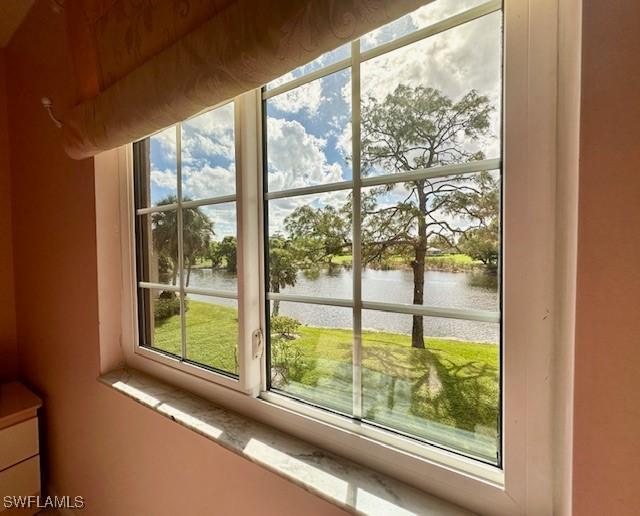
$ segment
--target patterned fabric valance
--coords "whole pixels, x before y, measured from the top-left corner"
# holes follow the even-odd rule
[[[70,41],[87,43],[75,50],[81,94],[85,99],[63,117],[65,146],[68,154],[75,159],[85,158],[143,137],[220,102],[259,86],[377,27],[395,19],[427,2],[423,0],[209,0],[170,0],[144,2],[128,0],[93,0],[93,11],[87,8],[71,7],[69,14]]]

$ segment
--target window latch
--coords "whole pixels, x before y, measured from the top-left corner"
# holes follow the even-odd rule
[[[259,359],[262,355],[264,347],[264,342],[263,333],[261,329],[255,329],[252,334],[252,354],[254,359]]]

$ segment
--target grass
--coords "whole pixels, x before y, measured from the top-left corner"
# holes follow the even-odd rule
[[[441,270],[451,272],[465,271],[474,269],[482,265],[482,263],[465,254],[447,254],[449,255],[431,256],[427,257],[426,269],[431,270]],[[408,265],[407,258],[397,255],[388,258],[385,263],[390,268],[400,268]],[[331,263],[334,265],[350,266],[352,262],[352,255],[332,256]],[[194,269],[211,268],[211,259],[200,259],[193,267]]]
[[[482,263],[467,255],[459,253],[460,254],[452,254],[437,256],[431,256],[427,257],[427,262],[439,262],[437,261],[449,262],[456,265],[476,265]]]
[[[497,444],[499,347],[491,344],[425,337],[425,349],[412,348],[410,335],[365,330],[362,335],[363,409],[366,418],[377,423],[442,443],[459,449],[464,447],[470,454],[493,460]],[[311,402],[348,413],[351,409],[352,361],[352,330],[300,326],[295,339],[273,336],[272,341],[272,382],[274,387]],[[186,318],[187,357],[196,362],[237,374],[236,342],[238,329],[237,312],[234,308],[189,300]],[[180,316],[173,316],[155,325],[155,346],[175,354],[180,352]]]
[[[187,358],[196,362],[232,373],[237,374],[238,370],[237,361],[237,339],[238,331],[237,310],[230,307],[189,300],[186,316],[186,332]],[[154,341],[155,347],[174,354],[181,355],[180,316],[173,316],[163,321],[155,323]]]
[[[426,269],[431,270],[440,270],[454,272],[471,270],[482,265],[482,263],[465,254],[447,254],[449,255],[432,256],[428,256],[426,260]],[[390,268],[396,268],[408,266],[407,258],[397,255],[388,258],[384,263]],[[352,262],[352,255],[332,256],[331,264],[340,265],[350,265]]]
[[[212,263],[211,259],[201,259],[196,261],[196,263],[191,267],[194,269],[201,269],[210,268],[212,267]]]
[[[333,256],[330,262],[336,265],[351,265],[352,261],[352,256],[350,255],[343,255],[339,256]]]

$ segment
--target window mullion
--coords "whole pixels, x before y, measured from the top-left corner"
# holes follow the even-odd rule
[[[353,298],[353,349],[352,353],[353,371],[353,418],[362,419],[362,387],[361,348],[362,320],[361,269],[361,186],[360,135],[361,131],[360,124],[360,41],[356,40],[351,44],[352,64],[352,90],[351,94],[352,100],[352,178],[353,182],[352,205],[352,229],[353,233],[352,242]]]
[[[241,390],[252,396],[258,396],[262,383],[261,375],[262,343],[255,333],[261,328],[262,320],[261,298],[262,294],[262,240],[259,208],[261,194],[259,173],[262,169],[260,160],[261,94],[261,90],[252,90],[236,98],[235,102],[236,138],[236,165],[238,220],[238,288],[240,331],[239,365]]]
[[[178,273],[180,289],[179,293],[180,299],[181,337],[181,359],[186,359],[187,350],[186,349],[186,314],[185,291],[184,277],[183,273],[184,267],[184,258],[183,253],[184,249],[183,228],[182,193],[182,166],[181,143],[181,123],[176,124],[176,159],[177,181],[177,227],[178,233]]]

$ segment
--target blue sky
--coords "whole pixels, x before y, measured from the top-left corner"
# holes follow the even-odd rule
[[[346,158],[351,152],[350,70],[346,69],[269,99],[267,105],[268,184],[271,191],[351,179],[351,167]],[[496,108],[492,122],[492,135],[480,142],[465,142],[469,149],[482,149],[488,157],[499,157],[500,71],[500,15],[496,13],[363,63],[361,98],[374,97],[381,100],[400,84],[434,87],[456,100],[473,88],[488,96]],[[198,199],[235,193],[235,167],[233,144],[233,120],[232,103],[183,123],[183,190],[185,196]],[[361,40],[362,49],[371,48],[477,4],[481,0],[438,0],[389,25],[371,33]],[[176,192],[175,165],[175,139],[168,130],[153,136],[151,142],[152,186],[152,203]],[[284,217],[301,204],[308,203],[318,206],[329,203],[336,205],[346,200],[345,192],[334,192],[315,198],[292,198],[269,203],[272,231],[281,229]],[[350,46],[346,45],[270,83],[269,88],[349,56]],[[231,203],[206,210],[214,219],[217,239],[235,232],[235,204]],[[395,203],[405,193],[401,186],[380,200],[386,204]]]

